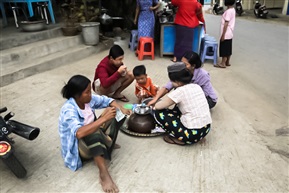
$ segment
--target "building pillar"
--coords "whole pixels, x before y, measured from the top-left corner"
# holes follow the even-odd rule
[[[285,0],[284,3],[282,11],[283,16],[284,15],[289,15],[289,9],[288,11],[289,7],[288,0]]]

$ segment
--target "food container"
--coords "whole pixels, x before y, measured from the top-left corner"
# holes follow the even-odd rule
[[[46,20],[39,20],[37,21],[21,21],[20,23],[20,27],[21,27],[23,31],[29,32],[40,31],[45,29],[46,27]]]

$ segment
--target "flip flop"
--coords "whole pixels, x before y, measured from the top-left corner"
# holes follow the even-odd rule
[[[226,66],[222,66],[218,64],[214,65],[214,67],[221,68],[226,68]]]
[[[176,63],[178,61],[176,60],[171,59],[172,62]]]
[[[129,100],[123,95],[122,97],[116,98],[114,96],[114,99],[119,100],[123,102],[129,102]]]
[[[231,66],[231,64],[226,64],[226,66]]]
[[[180,146],[184,146],[185,144],[185,143],[180,141],[173,137],[169,135],[165,135],[163,138],[163,139],[166,143],[180,145]]]

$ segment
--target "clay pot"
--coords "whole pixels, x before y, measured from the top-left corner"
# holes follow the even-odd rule
[[[134,110],[134,112],[129,118],[127,123],[128,129],[129,130],[139,133],[151,133],[151,129],[152,131],[155,127],[155,122],[154,118],[150,113],[150,109],[146,109],[148,108],[145,106],[143,107],[139,107],[139,108]]]

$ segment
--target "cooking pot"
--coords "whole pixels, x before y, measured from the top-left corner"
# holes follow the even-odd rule
[[[144,104],[140,105],[138,105],[138,106],[134,108],[133,113],[129,118],[127,123],[128,129],[129,130],[139,133],[151,133],[151,129],[152,131],[155,127],[155,122],[154,118],[151,113],[151,108],[148,106]]]
[[[105,13],[103,13],[100,17],[100,23],[104,25],[108,25],[112,24],[113,20],[112,17]]]

